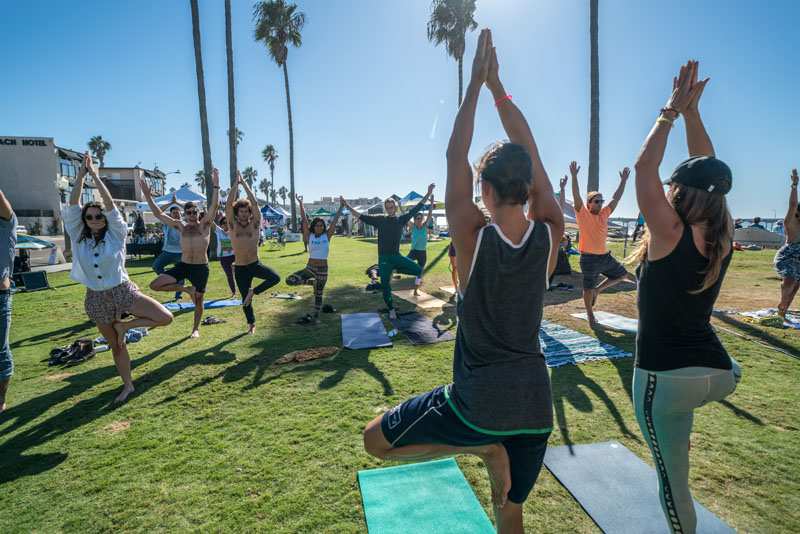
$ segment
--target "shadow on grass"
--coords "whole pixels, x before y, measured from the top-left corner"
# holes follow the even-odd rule
[[[306,326],[296,325],[295,320],[299,314],[295,307],[278,315],[279,329],[274,329],[265,337],[258,340],[252,345],[261,349],[260,353],[225,368],[215,375],[200,380],[161,402],[169,402],[186,393],[208,385],[218,380],[227,383],[248,381],[242,388],[248,390],[263,386],[284,375],[323,372],[329,373],[319,383],[319,389],[330,389],[337,386],[351,371],[362,371],[372,377],[382,386],[384,395],[389,396],[395,394],[392,385],[381,369],[369,360],[370,350],[354,350],[342,349],[334,358],[278,367],[274,363],[287,352],[327,345],[341,346],[339,314],[335,314],[336,322],[327,320],[323,324]],[[363,289],[348,284],[325,292],[324,301],[334,303],[341,313],[364,312]]]
[[[789,356],[800,360],[800,354],[795,347],[759,328],[754,325],[736,319],[732,316],[728,314],[714,312],[713,316],[724,323],[738,329],[746,334],[778,349],[780,349]]]
[[[3,453],[0,457],[0,484],[14,480],[20,477],[40,473],[57,466],[67,458],[67,453],[32,454],[26,455],[27,450],[41,446],[53,439],[73,431],[109,413],[116,407],[112,402],[120,389],[115,388],[82,400],[15,435],[3,444]],[[10,420],[14,423],[1,431],[0,435],[5,435],[27,424],[59,404],[81,395],[99,384],[117,376],[116,368],[112,364],[66,378],[67,386],[49,393],[31,399],[19,405],[14,406],[0,417],[1,425]],[[180,359],[171,361],[138,377],[134,374],[135,393],[130,399],[134,401],[143,395],[151,388],[168,380],[187,368],[197,365],[226,363],[235,360],[235,355],[223,348],[245,334],[241,334],[209,348],[200,349]],[[132,361],[133,368],[138,367],[175,348],[188,338],[184,338],[173,342],[149,354]]]
[[[64,327],[57,330],[34,335],[30,337],[17,340],[9,345],[12,349],[35,345],[46,342],[53,342],[57,345],[62,340],[86,336],[86,330],[94,329],[95,325],[93,321],[87,319],[82,322]]]

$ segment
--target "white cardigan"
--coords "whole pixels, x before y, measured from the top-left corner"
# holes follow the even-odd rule
[[[107,229],[104,239],[96,244],[94,238],[89,238],[79,241],[84,225],[81,216],[81,206],[69,205],[61,212],[66,230],[72,242],[73,263],[70,278],[97,292],[113,288],[129,279],[125,267],[127,226],[117,208],[109,212],[104,211],[107,222]]]

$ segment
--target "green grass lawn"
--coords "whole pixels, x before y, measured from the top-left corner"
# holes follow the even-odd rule
[[[360,430],[377,414],[412,395],[450,381],[453,343],[414,347],[400,335],[391,349],[343,351],[331,359],[280,367],[272,362],[295,349],[341,344],[339,314],[325,315],[319,327],[298,326],[293,322],[312,305],[311,288],[300,288],[304,301],[286,301],[261,297],[255,301],[258,329],[255,336],[242,335],[246,327],[240,308],[210,311],[226,323],[201,328],[201,339],[190,340],[192,313],[180,314],[169,328],[155,330],[141,342],[130,345],[136,391],[128,403],[114,409],[110,404],[121,384],[108,351],[73,368],[47,368],[48,350],[83,336],[98,336],[83,312],[84,288],[61,273],[49,277],[56,290],[15,295],[11,341],[17,369],[9,394],[10,409],[0,417],[0,532],[161,531],[365,532],[356,470],[383,465],[363,452]],[[800,393],[800,333],[748,325],[732,317],[714,323],[750,339],[722,332],[722,341],[744,370],[742,384],[728,400],[702,408],[696,413],[692,446],[691,484],[696,498],[741,532],[800,532]],[[551,445],[618,440],[652,465],[650,455],[638,431],[630,400],[632,359],[554,368],[552,376],[556,420]],[[343,312],[369,311],[384,307],[379,294],[365,294],[364,268],[377,261],[374,243],[337,237],[332,243],[327,301]],[[737,253],[717,307],[747,310],[776,304],[779,284],[771,268],[771,252]],[[597,532],[592,520],[545,469],[525,506],[526,523],[536,532]],[[549,293],[544,317],[589,334],[588,325],[568,315],[581,309],[580,291]],[[430,269],[424,289],[446,299],[438,287],[450,284],[445,241],[429,246]],[[283,251],[261,253],[264,261],[284,277],[306,263],[301,244],[291,244]],[[490,510],[489,484],[482,466],[474,457],[462,457],[458,461],[484,507]],[[599,308],[635,317],[635,292],[622,287],[599,297]],[[129,274],[144,289],[153,277],[148,261],[130,261]],[[221,268],[214,262],[208,297],[221,298],[228,294]],[[602,332],[603,339],[632,351],[633,336]],[[785,349],[789,356],[750,340],[754,339]],[[453,321],[452,311],[445,310],[439,320]],[[410,287],[411,279],[396,282],[397,287]]]

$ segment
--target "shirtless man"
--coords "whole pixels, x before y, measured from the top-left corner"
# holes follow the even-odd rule
[[[236,183],[229,194],[226,206],[226,216],[229,223],[229,235],[234,252],[234,275],[239,291],[243,298],[243,309],[248,325],[248,334],[255,334],[255,319],[252,304],[253,296],[262,293],[279,282],[280,278],[276,272],[260,263],[258,256],[258,247],[261,223],[261,214],[253,191],[237,171]],[[238,193],[240,184],[244,189],[248,199],[238,199]],[[261,283],[255,287],[251,287],[254,278],[263,279]]]
[[[204,299],[209,273],[207,250],[210,242],[210,234],[218,207],[219,173],[215,167],[212,174],[213,187],[208,211],[201,215],[197,206],[190,201],[184,205],[185,221],[177,220],[165,214],[154,202],[147,182],[142,179],[140,183],[144,196],[154,216],[166,225],[178,230],[181,235],[181,260],[177,265],[161,274],[150,284],[150,288],[155,291],[173,292],[182,291],[187,293],[195,304],[194,321],[191,338],[199,338],[199,326],[202,320]],[[179,285],[178,281],[188,279],[192,285],[188,286]]]
[[[782,280],[781,291],[781,299],[777,309],[780,316],[785,316],[800,286],[800,207],[798,203],[797,187],[800,179],[797,169],[793,169],[791,175],[791,182],[788,211],[784,221],[786,241],[777,253],[774,259],[774,267]]]

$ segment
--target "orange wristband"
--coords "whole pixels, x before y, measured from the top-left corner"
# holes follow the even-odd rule
[[[508,94],[495,100],[495,106],[498,107],[503,101],[512,99],[512,95],[510,94]]]

